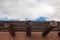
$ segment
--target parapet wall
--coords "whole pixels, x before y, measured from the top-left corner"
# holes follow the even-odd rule
[[[26,34],[26,32],[16,32],[16,34],[14,38],[12,38],[10,34],[7,32],[0,32],[0,40],[60,40],[60,37],[56,34],[59,32],[53,31],[55,32],[50,32],[44,39],[41,34],[43,32],[32,32],[32,33],[31,37],[27,37]]]

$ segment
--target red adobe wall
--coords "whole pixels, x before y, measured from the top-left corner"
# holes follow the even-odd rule
[[[14,40],[60,40],[60,36],[59,38],[57,34],[59,32],[51,32],[44,38],[42,37],[41,32],[32,32],[32,36],[31,37],[27,37],[25,32],[16,32],[16,36],[15,36]],[[13,39],[8,32],[0,32],[0,40],[13,40]]]

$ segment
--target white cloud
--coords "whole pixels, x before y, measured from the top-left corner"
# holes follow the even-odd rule
[[[58,18],[49,18],[51,19],[47,19],[47,21],[55,20],[56,21],[60,21],[60,19]]]
[[[24,20],[25,18],[29,18],[32,19],[30,20],[35,19],[41,16],[49,16],[54,14],[54,7],[47,4],[43,2],[39,2],[36,0],[16,0],[18,1],[14,0],[10,0],[6,1],[7,0],[3,1],[2,2],[0,6],[4,7],[2,8],[0,8],[0,9],[2,13],[0,13],[2,15],[12,17],[21,18],[19,19]]]

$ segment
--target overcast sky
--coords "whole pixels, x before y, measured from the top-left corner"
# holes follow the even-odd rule
[[[44,16],[49,17],[49,20],[53,20],[52,19],[56,20],[60,20],[60,14],[59,16],[60,12],[60,0],[0,0],[0,17],[4,16],[11,17],[20,18],[22,20],[26,20],[24,19],[28,18],[32,20],[36,19],[41,16]]]

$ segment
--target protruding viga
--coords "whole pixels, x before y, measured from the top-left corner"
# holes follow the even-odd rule
[[[26,24],[26,32],[27,36],[31,36],[31,27],[33,27],[29,24],[31,24],[31,21],[27,21]]]
[[[8,23],[4,23],[4,26],[8,32],[9,32],[12,37],[16,36],[15,35],[15,30],[11,27],[13,27],[13,25]]]
[[[42,35],[43,37],[47,36],[50,31],[52,31],[52,28],[53,30],[56,26],[57,28],[57,22],[53,20],[50,22],[50,23],[43,32]]]

